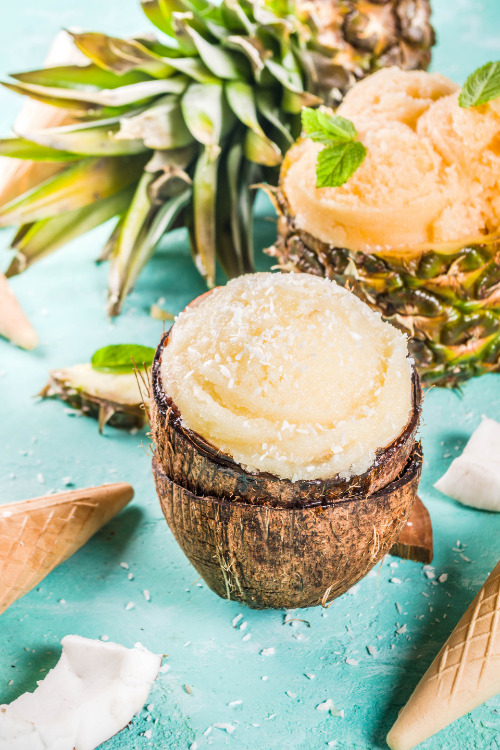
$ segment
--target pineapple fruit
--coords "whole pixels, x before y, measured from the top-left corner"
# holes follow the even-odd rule
[[[337,112],[353,122],[368,153],[364,162],[342,187],[316,188],[316,162],[321,145],[305,138],[292,147],[284,160],[276,202],[279,213],[279,242],[268,251],[279,258],[282,269],[302,271],[329,277],[347,286],[390,321],[411,334],[410,349],[424,383],[453,387],[472,376],[500,370],[500,324],[498,288],[500,261],[497,140],[500,132],[500,106],[497,99],[470,109],[459,107],[457,85],[440,75],[394,68],[382,70],[351,88]]]
[[[6,274],[13,276],[74,237],[111,218],[119,217],[101,258],[110,258],[109,313],[115,316],[163,233],[178,225],[187,225],[195,263],[210,287],[214,285],[216,256],[229,278],[253,269],[250,185],[262,179],[275,184],[283,156],[300,132],[300,108],[324,102],[335,107],[355,81],[383,66],[397,64],[410,69],[428,66],[433,38],[428,0],[391,0],[371,3],[364,0],[301,0],[297,2],[225,0],[217,7],[204,0],[141,0],[146,15],[163,34],[160,42],[153,34],[125,40],[98,33],[71,33],[74,44],[88,64],[67,64],[14,75],[8,87],[55,110],[69,112],[76,123],[54,127],[17,127],[16,137],[0,140],[0,155],[59,165],[52,177],[0,207],[0,225],[21,224],[12,246],[18,252]]]

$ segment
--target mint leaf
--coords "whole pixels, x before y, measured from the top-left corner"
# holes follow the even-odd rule
[[[317,176],[316,188],[329,187],[337,187],[343,185],[349,178],[354,173],[364,160],[366,155],[366,149],[361,142],[351,142],[340,144],[325,148],[319,152],[316,172]]]
[[[459,105],[464,108],[479,106],[487,102],[500,96],[500,62],[490,62],[473,72],[467,79],[459,97]]]
[[[129,344],[120,344],[118,345],[111,345],[100,349],[93,354],[91,362],[93,369],[102,372],[116,374],[124,374],[133,372],[134,363],[132,357],[137,366],[141,368],[144,363],[148,368],[152,365],[155,353],[155,349],[141,345]]]
[[[302,108],[302,127],[306,135],[314,141],[322,143],[331,146],[352,141],[356,138],[357,132],[352,122],[347,119],[337,115],[329,115],[318,109]]]

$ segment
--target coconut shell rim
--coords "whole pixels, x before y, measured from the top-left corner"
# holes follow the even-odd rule
[[[260,506],[245,502],[234,501],[210,495],[199,495],[177,483],[169,477],[156,453],[154,454],[152,462],[153,472],[165,476],[172,484],[177,486],[184,492],[193,496],[196,500],[219,505],[225,507],[251,508],[258,512],[272,512],[276,511],[296,513],[305,510],[309,510],[321,512],[326,510],[333,509],[345,504],[358,501],[362,497],[377,501],[387,495],[391,495],[399,489],[413,481],[416,475],[421,474],[423,463],[423,452],[421,442],[415,440],[408,461],[402,473],[393,481],[371,495],[364,494],[356,496],[352,496],[339,500],[322,501],[321,498],[316,501],[305,503],[299,507],[269,506]]]
[[[416,368],[412,367],[412,403],[410,416],[405,426],[399,435],[386,447],[376,450],[375,460],[364,474],[355,475],[348,480],[340,478],[338,474],[324,479],[316,478],[309,480],[299,480],[295,483],[288,479],[283,479],[266,472],[260,472],[252,473],[247,471],[230,457],[213,446],[199,434],[181,424],[181,412],[174,402],[165,392],[161,376],[161,358],[168,341],[173,325],[168,332],[164,333],[157,347],[152,367],[152,388],[154,400],[159,413],[165,421],[168,419],[172,428],[191,444],[206,459],[215,464],[229,469],[237,474],[251,478],[256,476],[285,485],[292,485],[300,483],[300,487],[313,489],[324,485],[349,485],[354,480],[359,480],[367,477],[384,456],[390,456],[405,444],[412,434],[416,433],[419,425],[422,407],[422,392],[419,375]],[[366,495],[362,492],[351,495],[348,499]],[[301,503],[300,507],[307,507]],[[373,495],[377,495],[378,489]]]

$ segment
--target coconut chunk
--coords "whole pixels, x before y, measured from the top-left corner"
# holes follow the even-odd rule
[[[447,471],[434,485],[436,489],[466,505],[484,510],[495,511],[500,511],[500,423],[492,419],[484,418],[481,423],[471,436],[462,454],[453,461]]]
[[[62,639],[63,653],[58,663],[32,693],[25,693],[10,704],[0,706],[0,750],[93,750],[123,729],[143,706],[160,669],[161,657],[150,652],[138,643],[132,650],[113,643],[70,635]]]
[[[240,277],[202,299],[200,303],[182,313],[173,327],[162,360],[162,385],[179,409],[184,424],[251,472],[264,472],[294,481],[301,479],[329,478],[339,474],[344,478],[364,473],[374,462],[377,449],[385,448],[403,431],[411,412],[411,367],[407,357],[406,337],[350,292],[329,280],[307,275],[261,273]]]

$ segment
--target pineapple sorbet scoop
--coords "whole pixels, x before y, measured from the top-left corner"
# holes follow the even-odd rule
[[[375,461],[377,449],[385,448],[403,431],[411,412],[411,361],[407,356],[406,337],[350,292],[331,281],[309,275],[259,273],[240,277],[213,291],[196,306],[185,310],[177,319],[162,358],[162,386],[180,410],[184,426],[197,433],[249,471],[269,473],[283,479],[326,479],[338,474],[345,479],[364,473]]]

